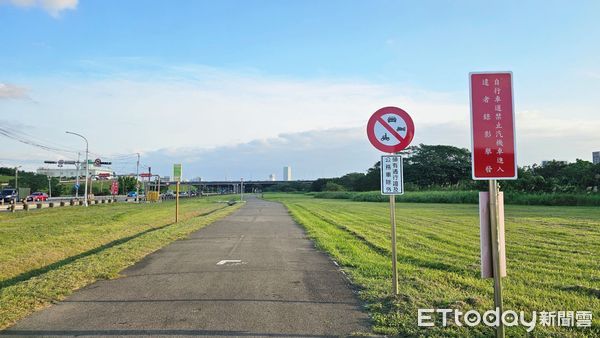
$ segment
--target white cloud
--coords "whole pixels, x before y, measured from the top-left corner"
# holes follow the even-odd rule
[[[28,90],[24,88],[13,84],[4,83],[0,83],[0,99],[19,99],[28,98],[27,91]]]
[[[466,121],[465,104],[445,93],[420,91],[408,87],[379,85],[362,81],[340,80],[301,80],[271,77],[249,72],[233,73],[207,68],[196,68],[177,69],[159,78],[140,79],[137,75],[119,75],[93,80],[68,80],[56,78],[38,80],[32,86],[31,95],[40,105],[15,104],[6,110],[18,111],[24,118],[38,121],[37,125],[51,129],[67,126],[78,129],[93,139],[106,141],[101,144],[95,143],[95,148],[102,152],[114,152],[117,147],[144,151],[167,147],[210,147],[247,142],[256,139],[274,137],[280,134],[312,130],[364,126],[372,112],[385,105],[398,105],[410,112],[417,124],[441,121]],[[87,122],[91,120],[102,123],[103,127]],[[132,140],[132,133],[144,139]],[[104,137],[109,129],[111,138]]]
[[[4,1],[0,1],[0,5],[3,2],[7,2],[20,7],[38,7],[43,9],[56,18],[64,10],[75,10],[78,4],[78,0],[6,0]]]
[[[90,141],[90,150],[102,154],[144,152],[145,164],[163,168],[165,174],[170,171],[169,165],[174,161],[188,161],[188,165],[197,167],[198,176],[207,175],[222,179],[233,163],[253,171],[256,177],[263,177],[287,164],[303,169],[304,177],[328,176],[368,168],[377,157],[364,136],[366,122],[371,114],[381,106],[398,105],[412,114],[416,127],[415,144],[448,144],[468,148],[470,144],[468,92],[449,93],[429,91],[398,84],[378,84],[357,80],[295,79],[267,76],[254,71],[235,72],[199,66],[187,66],[126,74],[111,69],[108,76],[96,74],[85,79],[64,77],[56,78],[29,79],[30,94],[38,104],[23,100],[2,100],[0,107],[0,119],[15,116],[33,127],[27,129],[28,133],[68,147],[80,146],[79,141],[63,132],[68,129],[84,134]],[[600,121],[572,116],[562,118],[556,111],[530,110],[517,113],[517,129],[520,165],[553,158],[569,160],[588,158],[592,148],[600,144]],[[7,157],[25,153],[25,144],[7,148]]]

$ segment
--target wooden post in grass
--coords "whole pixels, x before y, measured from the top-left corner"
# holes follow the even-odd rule
[[[502,276],[501,261],[503,257],[501,250],[503,234],[500,233],[500,219],[499,188],[496,180],[489,180],[490,229],[491,237],[493,274],[494,282],[494,301],[495,307],[499,309],[500,316],[502,316],[503,311],[501,278]],[[505,336],[503,323],[501,319],[496,330],[496,337],[500,337],[502,338]]]
[[[399,291],[398,286],[397,262],[396,241],[396,229],[395,206],[395,195],[389,195],[390,203],[390,207],[391,229],[391,234],[392,256],[392,269],[393,274],[392,289],[393,295],[398,295]]]

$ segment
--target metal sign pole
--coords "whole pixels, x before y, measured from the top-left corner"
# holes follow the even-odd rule
[[[393,272],[392,289],[393,295],[398,295],[398,284],[397,263],[396,240],[396,230],[395,207],[395,195],[390,195],[390,207],[391,229],[391,234],[392,256],[392,268]]]
[[[494,303],[496,308],[498,308],[501,317],[503,312],[501,278],[500,245],[499,223],[500,221],[498,197],[499,193],[499,188],[496,180],[489,180],[490,219],[490,229],[492,244],[493,271],[494,281]],[[496,337],[502,338],[505,336],[503,323],[500,319],[496,332]]]
[[[179,199],[180,183],[181,182],[177,181],[176,186],[176,207],[175,220],[176,224],[178,222],[179,206]]]

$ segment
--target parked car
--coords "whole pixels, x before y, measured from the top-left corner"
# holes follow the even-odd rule
[[[174,192],[169,190],[169,191],[166,192],[162,195],[165,197],[175,197],[175,193]]]
[[[28,196],[27,195],[26,201],[32,201],[34,202],[45,201],[48,199],[48,195],[46,193],[40,192],[35,192]]]
[[[137,197],[137,192],[135,191],[130,191],[132,192],[128,192],[127,197],[133,197],[133,198]]]
[[[4,202],[9,203],[13,201],[18,201],[18,193],[16,189],[10,188],[5,188],[7,189],[3,189],[0,193],[0,197]]]

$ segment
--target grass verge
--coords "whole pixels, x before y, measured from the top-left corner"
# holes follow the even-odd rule
[[[235,211],[242,205],[228,206],[213,202],[221,197],[183,200],[180,207],[180,223],[173,224],[174,202],[140,205],[124,204],[94,206],[89,208],[49,209],[33,213],[0,214],[0,272],[0,330],[38,309],[60,300],[76,290],[97,280],[117,277],[120,271],[160,248],[197,230]]]
[[[329,253],[342,267],[361,290],[360,297],[367,303],[376,333],[404,336],[472,337],[493,336],[493,329],[483,326],[470,327],[458,326],[441,327],[441,316],[436,316],[436,327],[422,328],[417,325],[418,308],[451,308],[465,312],[472,309],[484,312],[493,308],[493,289],[491,279],[480,279],[478,210],[476,205],[402,203],[397,205],[398,235],[399,297],[391,297],[391,272],[389,226],[389,208],[387,204],[317,199],[299,195],[265,194],[266,198],[284,203],[296,221],[304,226],[319,248]],[[540,337],[599,337],[600,333],[600,209],[587,207],[554,207],[508,206],[506,210],[506,234],[508,277],[503,278],[504,304],[506,310],[524,311],[529,320],[533,311],[593,311],[593,328],[565,328],[537,326],[530,335]],[[523,326],[507,328],[507,337],[528,335]]]
[[[515,205],[535,205],[558,206],[600,206],[600,194],[596,193],[584,194],[571,194],[563,193],[543,194],[512,192],[505,192],[505,203]],[[395,197],[397,202],[427,203],[478,204],[478,191],[412,191]],[[390,197],[381,195],[379,191],[367,192],[351,192],[344,191],[340,192],[324,192],[308,193],[316,198],[329,199],[346,199],[354,201],[373,202],[388,202]]]

